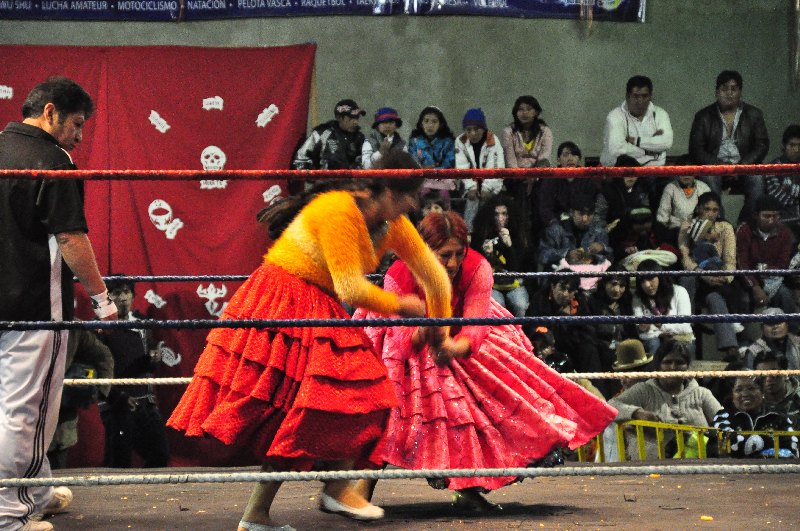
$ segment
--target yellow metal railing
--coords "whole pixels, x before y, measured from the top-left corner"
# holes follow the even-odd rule
[[[677,448],[677,457],[686,458],[686,434],[695,435],[697,442],[697,458],[702,459],[708,458],[706,446],[707,434],[717,434],[716,440],[718,447],[719,455],[731,454],[730,437],[737,434],[746,435],[760,435],[772,437],[773,441],[774,458],[779,460],[780,437],[795,436],[800,436],[800,432],[794,431],[731,431],[721,430],[716,428],[637,420],[616,423],[616,443],[620,461],[625,461],[627,456],[625,436],[626,426],[635,428],[638,455],[640,460],[647,459],[645,428],[655,429],[658,459],[666,459],[664,430],[674,431]],[[594,439],[594,443],[578,448],[578,455],[579,461],[583,462],[591,460],[590,447],[595,445],[599,462],[605,462],[605,456],[603,436],[601,433]]]

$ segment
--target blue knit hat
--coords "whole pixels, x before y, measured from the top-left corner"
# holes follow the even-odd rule
[[[488,130],[486,123],[486,119],[483,111],[479,108],[471,108],[467,110],[462,122],[462,127],[465,128],[469,126],[475,126]]]
[[[397,128],[402,127],[402,121],[395,109],[388,107],[382,107],[377,110],[375,114],[374,122],[371,127],[376,129],[379,124],[391,121],[395,121]]]

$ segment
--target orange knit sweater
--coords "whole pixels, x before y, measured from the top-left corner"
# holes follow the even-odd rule
[[[394,251],[409,267],[417,280],[425,289],[429,317],[450,317],[451,284],[444,268],[407,218],[403,216],[389,223],[388,230],[383,238],[373,244],[363,216],[352,194],[345,191],[335,191],[322,194],[310,202],[297,216],[265,255],[265,260],[299,277],[334,293],[343,301],[355,307],[360,307],[387,315],[396,314],[400,308],[397,295],[385,291],[367,280],[364,275],[375,271],[383,255],[389,250]]]

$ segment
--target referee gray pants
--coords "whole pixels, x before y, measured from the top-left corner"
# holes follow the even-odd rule
[[[38,330],[0,332],[0,478],[47,478],[52,476],[46,453],[56,428],[63,384],[68,331],[49,331]],[[53,496],[53,487],[14,487],[0,489],[0,530],[15,530],[23,526],[32,514],[42,511]]]

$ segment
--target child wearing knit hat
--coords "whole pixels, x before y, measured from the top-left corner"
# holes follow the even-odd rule
[[[400,150],[407,151],[406,141],[395,131],[401,127],[403,122],[396,110],[390,107],[382,107],[376,111],[372,127],[373,131],[366,137],[362,147],[362,164],[364,169],[371,169],[378,161],[392,150]]]
[[[456,169],[464,169],[505,168],[505,162],[503,149],[500,141],[487,125],[485,115],[480,108],[470,108],[466,112],[462,121],[464,132],[455,140],[456,162]],[[464,215],[468,228],[472,233],[474,220],[481,201],[496,195],[501,191],[503,184],[502,179],[490,179],[473,178],[462,180],[466,201]]]

